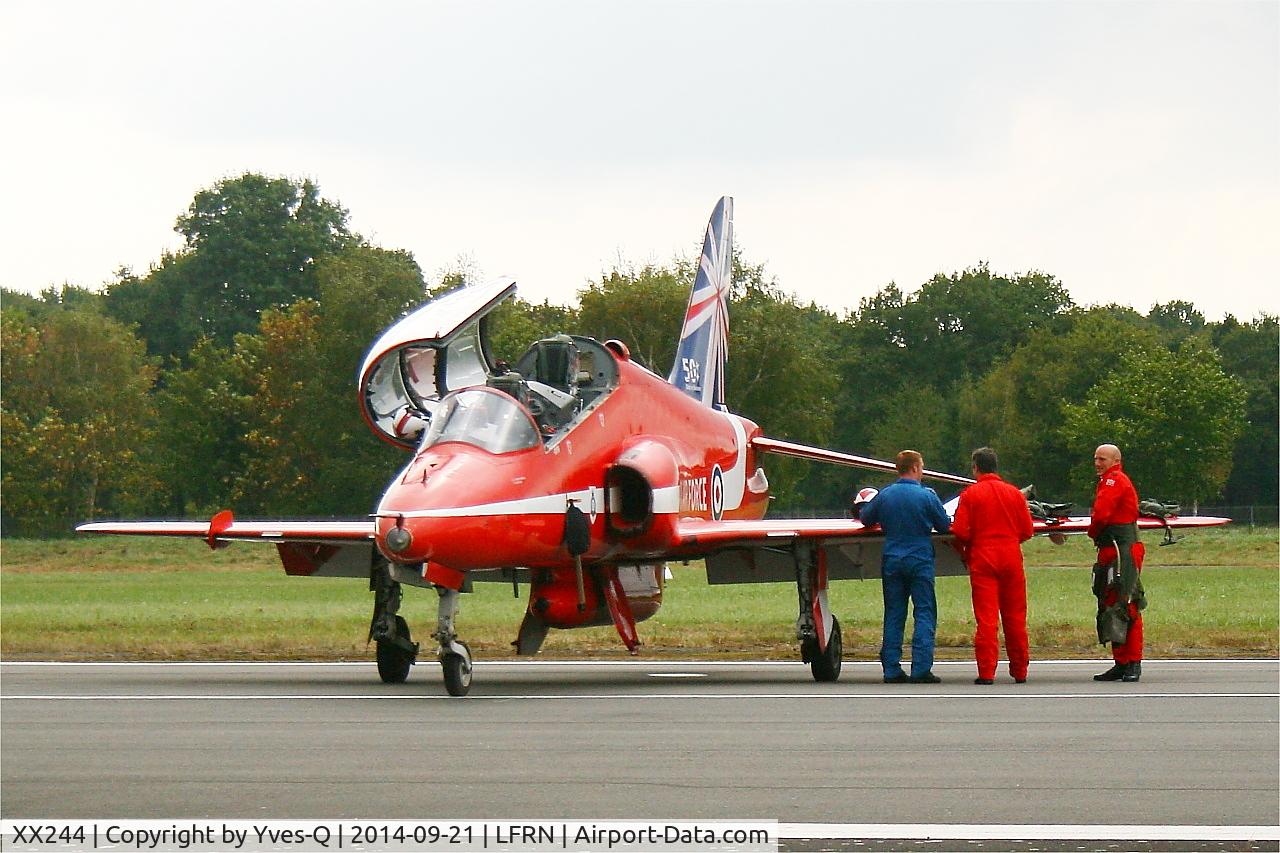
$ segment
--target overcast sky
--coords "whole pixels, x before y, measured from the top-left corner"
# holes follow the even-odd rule
[[[910,292],[933,275],[987,262],[999,273],[1045,270],[1062,280],[1077,303],[1119,302],[1146,311],[1152,303],[1188,299],[1212,319],[1280,311],[1280,2],[637,2],[83,2],[0,0],[0,285],[34,291],[62,281],[98,288],[123,264],[140,273],[181,240],[171,229],[197,190],[245,171],[314,179],[325,196],[348,207],[353,228],[381,246],[411,250],[429,278],[462,262],[477,277],[514,274],[526,299],[564,303],[615,263],[664,263],[695,251],[716,198],[733,195],[738,249],[799,297],[842,311],[892,281]]]

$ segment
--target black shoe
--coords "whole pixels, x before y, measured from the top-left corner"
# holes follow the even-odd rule
[[[1130,683],[1139,682],[1141,674],[1141,662],[1133,662],[1126,665],[1121,678],[1122,682]]]
[[[1027,682],[1027,678],[1023,677],[1025,678],[1015,678],[1014,680],[1016,684],[1024,684]]]
[[[907,683],[911,680],[906,673],[900,673],[894,676],[885,676],[883,679],[884,683],[889,684],[903,684]]]
[[[1127,669],[1127,665],[1116,664],[1105,672],[1094,676],[1092,680],[1099,681],[1116,681],[1121,679],[1124,675]]]
[[[986,678],[982,678],[978,677],[980,678],[975,678],[973,683],[976,685],[990,685],[994,684],[994,679]]]
[[[941,679],[930,671],[917,676],[914,676],[909,679],[910,683],[917,684],[936,684],[941,683]]]

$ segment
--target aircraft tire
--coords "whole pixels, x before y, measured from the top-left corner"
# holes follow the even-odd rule
[[[815,642],[811,652],[810,660],[811,670],[814,680],[818,682],[835,682],[839,676],[842,664],[842,639],[840,625],[837,618],[832,617],[832,634],[825,651],[819,652]]]
[[[472,680],[472,667],[468,660],[459,655],[453,654],[445,654],[441,660],[445,685],[449,696],[460,697],[465,696],[469,691]],[[467,649],[469,656],[469,647],[464,643],[459,643]]]
[[[383,683],[396,684],[406,682],[413,660],[413,655],[391,642],[379,641],[376,644],[376,657],[378,673]],[[403,617],[395,615],[396,635],[407,641],[411,641],[411,635],[407,624]]]

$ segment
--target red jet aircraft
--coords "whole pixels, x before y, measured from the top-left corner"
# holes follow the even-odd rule
[[[757,425],[726,410],[724,395],[732,241],[732,200],[724,197],[712,213],[672,372],[665,380],[631,359],[625,342],[564,335],[536,342],[510,369],[488,356],[485,316],[517,289],[510,278],[459,288],[420,307],[390,327],[370,349],[358,373],[358,401],[366,420],[378,437],[411,453],[413,458],[388,486],[370,519],[345,521],[239,521],[226,510],[207,522],[114,522],[81,524],[80,532],[200,537],[215,549],[235,540],[274,543],[288,575],[357,577],[368,580],[376,598],[370,632],[382,681],[403,682],[419,651],[399,610],[402,584],[435,589],[439,596],[436,639],[447,691],[460,697],[470,690],[473,658],[454,627],[460,593],[475,579],[529,584],[528,606],[514,645],[520,655],[536,654],[549,630],[613,624],[629,651],[639,647],[636,623],[653,616],[661,604],[665,564],[671,560],[704,559],[709,584],[794,581],[800,602],[795,636],[816,681],[835,681],[841,670],[841,632],[826,598],[829,580],[879,577],[881,533],[852,519],[764,520],[770,494],[764,459],[771,453],[894,473],[893,463],[767,438]],[[1225,518],[1142,519],[1142,527],[1188,527],[1224,523]],[[945,544],[937,549],[939,575],[965,573],[956,551]],[[1037,522],[1038,532],[1084,532],[1088,518]],[[928,477],[962,486],[971,479],[929,470]]]

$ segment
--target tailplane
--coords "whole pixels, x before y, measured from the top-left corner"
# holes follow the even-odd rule
[[[728,339],[728,298],[732,277],[732,197],[722,197],[714,209],[708,224],[698,270],[691,293],[673,367],[669,379],[672,384],[703,404],[718,409],[725,409],[724,378]]]

